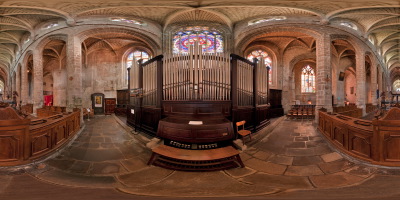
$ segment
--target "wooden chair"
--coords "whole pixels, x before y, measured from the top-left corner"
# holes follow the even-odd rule
[[[289,110],[287,114],[287,118],[289,119],[293,119],[293,110]]]
[[[246,121],[242,120],[244,121],[240,121],[236,123],[236,130],[238,134],[242,136],[243,145],[245,145],[245,141],[244,137],[248,135],[249,135],[250,141],[251,139],[251,131],[247,130],[244,129],[244,124],[245,126]],[[241,125],[242,127],[242,128],[240,131],[239,128]]]

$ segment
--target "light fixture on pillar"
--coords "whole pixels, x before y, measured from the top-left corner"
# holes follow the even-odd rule
[[[326,75],[325,81],[328,82],[330,81],[329,75]]]
[[[312,103],[311,99],[310,99],[306,102],[310,105],[312,104]]]

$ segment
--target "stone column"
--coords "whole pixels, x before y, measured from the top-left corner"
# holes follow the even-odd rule
[[[377,83],[378,85],[377,74],[377,66],[373,65],[371,68],[371,84],[370,89],[371,91],[372,105],[376,106],[378,102],[377,100],[377,96],[376,92],[378,88]]]
[[[337,91],[335,96],[337,100],[337,106],[344,106],[345,104],[345,81],[340,81],[338,80],[340,75],[340,71],[337,72],[338,76],[339,77],[335,78],[336,84],[336,88],[335,88]]]
[[[27,63],[25,63],[22,65],[21,72],[21,97],[22,105],[26,105],[28,101],[29,97],[29,91],[28,86],[29,88],[28,81],[28,71]]]
[[[278,59],[277,62],[277,67],[274,68],[274,70],[278,70],[278,68],[283,70],[280,70],[282,79],[282,85],[281,83],[282,89],[282,105],[284,109],[286,112],[291,109],[292,100],[294,100],[295,90],[295,88],[291,86],[294,80],[294,76],[290,70],[290,66],[284,66],[284,61],[280,57],[282,57],[281,53]]]
[[[356,106],[359,108],[363,109],[363,117],[366,113],[366,87],[366,82],[365,63],[365,54],[363,51],[359,50],[360,51],[356,51],[356,89]]]
[[[379,92],[382,93],[383,89],[382,78],[382,74],[381,69],[379,69],[378,74],[378,84]]]
[[[21,67],[18,66],[16,70],[16,84],[15,91],[17,91],[18,95],[17,99],[16,97],[17,101],[18,102],[16,102],[19,107],[21,96],[21,86],[20,88],[21,84],[20,86],[21,82],[21,77],[20,75],[21,71]]]
[[[62,68],[53,70],[52,74],[53,76],[53,105],[56,106],[66,107],[67,105],[66,98],[67,100],[67,93],[66,89],[67,85],[67,73],[65,67]]]
[[[82,108],[83,91],[82,78],[82,52],[81,43],[79,38],[71,34],[68,37],[66,47],[67,51],[66,52],[67,59],[66,60],[66,66],[67,82],[66,86],[67,92],[67,99],[66,103],[68,111],[72,111],[73,108]],[[81,113],[81,122],[83,123],[82,111]]]
[[[42,51],[41,49],[33,52],[33,69],[34,73],[33,76],[34,81],[33,86],[33,112],[36,113],[36,109],[42,107],[43,105],[43,58]]]
[[[332,107],[332,79],[331,75],[332,71],[331,62],[331,40],[329,34],[325,34],[318,38],[317,37],[316,56],[316,66],[317,64],[316,71],[316,122],[318,122],[318,112],[317,110],[323,107],[327,109],[328,112],[332,112],[333,108]]]

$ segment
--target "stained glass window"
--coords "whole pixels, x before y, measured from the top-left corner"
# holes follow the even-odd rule
[[[199,41],[199,44],[202,45],[202,53],[219,53],[223,52],[223,38],[219,31],[208,27],[194,26],[190,26],[192,27],[187,27],[176,32],[172,39],[173,51],[174,54],[183,53],[183,54],[188,53],[190,45],[194,45],[195,41]]]
[[[315,88],[315,74],[314,69],[308,65],[304,67],[303,68],[301,74],[301,92],[304,93],[315,93],[316,89]]]
[[[133,62],[136,62],[141,59],[145,62],[149,60],[151,58],[147,52],[139,50],[136,50],[128,55],[126,62],[126,68],[131,68],[133,64]],[[127,70],[125,69],[123,69],[123,73],[125,74],[125,85],[128,85],[128,77]]]
[[[2,94],[4,90],[4,84],[2,80],[0,80],[0,94]]]
[[[272,84],[272,60],[268,53],[262,50],[254,50],[256,51],[252,51],[247,57],[248,60],[253,61],[254,58],[261,59],[261,56],[264,60],[264,64],[265,62],[266,67],[270,67],[269,76],[269,84]]]
[[[400,79],[399,79],[395,81],[394,80],[393,86],[394,90],[398,93],[400,92]]]
[[[141,59],[143,60],[143,63],[149,60],[149,54],[144,51],[136,50],[138,51],[135,51],[129,54],[127,58],[127,63],[126,67],[128,68],[132,67],[133,62],[134,58],[133,60],[134,57],[136,62],[137,61]]]

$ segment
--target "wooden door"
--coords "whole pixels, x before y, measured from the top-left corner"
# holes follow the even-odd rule
[[[106,114],[110,114],[114,113],[114,110],[116,106],[116,99],[114,98],[105,98],[105,114],[108,115]]]

